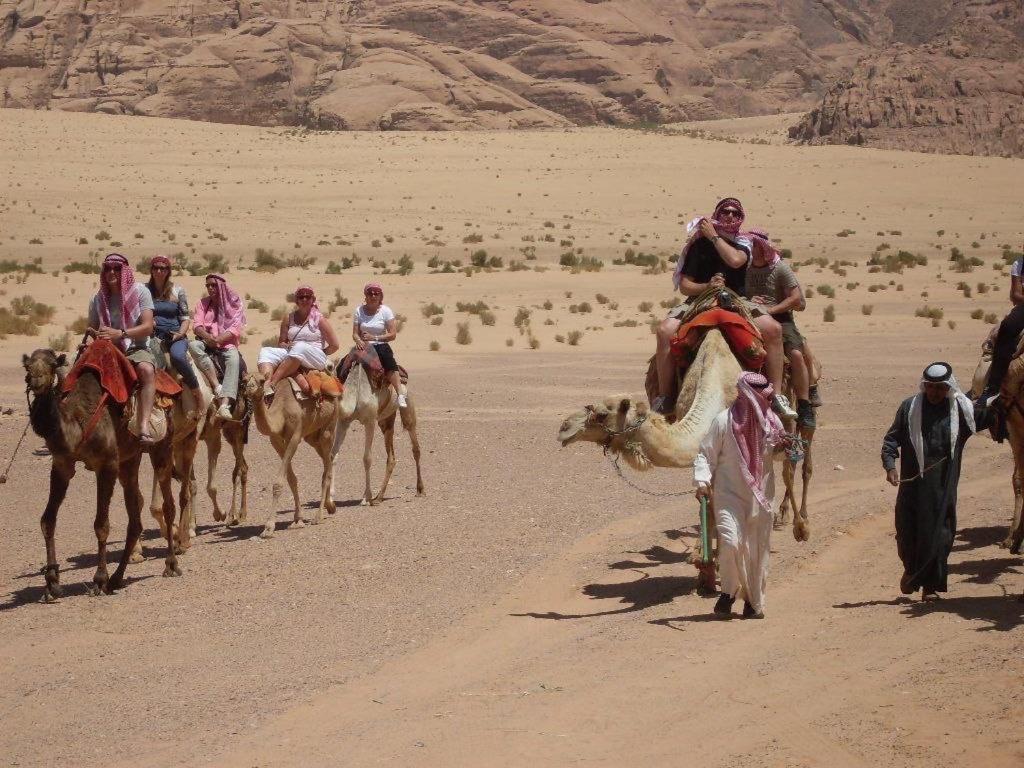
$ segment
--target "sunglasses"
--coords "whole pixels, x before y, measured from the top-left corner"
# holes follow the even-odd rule
[[[206,283],[205,286],[208,290],[211,289],[215,289],[218,287],[216,282],[209,282],[211,283]]]
[[[722,217],[728,216],[730,217],[737,218],[741,216],[741,212],[737,210],[733,209],[724,209],[719,212],[719,216]]]
[[[380,291],[366,291],[365,294],[367,296],[381,296],[384,294]]]
[[[295,298],[297,301],[304,300],[311,300],[315,297],[311,294],[297,294]]]
[[[164,272],[169,271],[170,268],[166,266],[153,266],[152,268],[151,266],[151,271],[159,271]]]

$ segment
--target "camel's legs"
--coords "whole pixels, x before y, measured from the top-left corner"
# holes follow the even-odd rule
[[[175,518],[175,502],[171,486],[173,467],[173,458],[169,440],[166,440],[151,449],[151,455],[154,472],[159,478],[160,485],[164,492],[164,517],[167,522],[165,536],[167,547],[163,576],[176,576],[181,575],[176,555],[174,522]]]
[[[363,460],[365,479],[364,494],[360,504],[365,505],[374,505],[378,503],[372,496],[370,481],[370,472],[372,464],[372,447],[374,439],[374,434],[376,426],[373,422],[364,423],[364,451]]]
[[[207,493],[213,503],[213,517],[215,521],[220,522],[224,520],[225,516],[219,504],[216,471],[222,445],[221,430],[214,424],[208,431],[205,437],[208,461]]]
[[[382,420],[379,424],[384,437],[386,456],[386,466],[383,481],[379,492],[373,501],[376,503],[383,502],[385,493],[396,463],[394,444],[394,433],[395,427],[396,415],[393,411],[391,415]]]
[[[93,579],[93,586],[89,590],[94,594],[99,594],[110,591],[108,587],[109,577],[107,566],[107,541],[109,534],[109,511],[110,503],[116,481],[117,473],[116,468],[105,466],[97,470],[96,474],[97,486],[97,502],[94,529],[97,541],[97,566]]]
[[[331,450],[333,446],[333,432],[325,429],[322,433],[316,449],[323,463],[323,469],[320,500],[317,510],[310,522],[312,525],[321,523],[324,509],[328,507],[330,514],[334,512],[334,503],[330,492],[333,469],[333,464]]]
[[[416,414],[412,399],[407,394],[408,406],[406,409],[400,411],[403,427],[409,435],[415,464],[417,484],[416,485],[418,497],[424,495],[425,491],[425,487],[422,479],[420,462],[421,452],[418,439]]]
[[[795,467],[792,461],[787,456],[783,456],[782,460],[783,480],[785,491],[784,495],[776,510],[773,522],[773,528],[778,531],[783,527],[789,516],[791,508],[795,517],[796,511],[794,481]]]
[[[59,567],[56,560],[55,543],[55,530],[57,514],[66,494],[69,483],[75,473],[74,461],[68,458],[59,458],[54,456],[51,467],[49,497],[40,521],[41,530],[44,537],[47,562],[44,569],[45,583],[44,600],[51,603],[63,595],[59,584]]]
[[[1009,547],[1011,552],[1015,554],[1019,554],[1024,536],[1024,514],[1021,513],[1024,506],[1024,497],[1022,499],[1021,480],[1024,475],[1024,447],[1020,447],[1020,442],[1012,434],[1009,441],[1013,452],[1014,468],[1012,479],[1015,500],[1013,517],[1010,522],[1007,538],[1003,541],[1003,545]]]
[[[235,459],[232,475],[232,498],[229,516],[229,525],[243,521],[247,518],[247,483],[248,465],[244,455],[244,435],[241,428],[232,428],[233,431],[229,434],[229,440]]]
[[[335,434],[332,451],[332,463],[336,462],[339,453],[352,422],[349,420],[345,421],[339,421]],[[330,492],[332,500],[335,495],[333,472],[332,473]]]
[[[191,537],[194,526],[194,522],[192,514],[192,493],[194,468],[193,467],[196,445],[190,436],[185,441],[174,446],[174,465],[178,468],[180,475],[180,489],[179,504],[180,514],[177,535],[177,546],[180,553],[189,548],[191,544]]]
[[[814,435],[814,429],[801,430],[801,436],[805,442],[805,452],[802,469],[801,505],[799,511],[794,508],[793,531],[794,538],[798,541],[807,541],[809,537],[809,520],[807,512],[807,500],[810,481],[813,474],[813,457],[812,450]]]
[[[122,487],[128,518],[124,550],[118,566],[108,582],[108,589],[113,590],[121,587],[126,568],[142,532],[142,511],[144,499],[138,484],[138,474],[142,456],[141,452],[120,463],[117,472],[118,480]],[[173,559],[174,553],[168,540],[168,556]]]

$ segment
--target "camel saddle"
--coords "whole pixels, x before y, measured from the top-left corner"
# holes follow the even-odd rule
[[[722,334],[734,355],[745,370],[759,371],[764,364],[767,354],[760,332],[748,317],[732,309],[715,306],[694,313],[692,317],[684,319],[675,337],[670,343],[672,353],[683,374],[694,360],[707,332],[716,327]]]
[[[376,350],[372,344],[368,344],[362,349],[355,347],[343,358],[336,372],[337,377],[343,384],[356,363],[362,364],[374,389],[378,389],[387,383],[387,373],[383,368]],[[409,376],[407,371],[399,365],[400,380],[403,385],[407,385]]]

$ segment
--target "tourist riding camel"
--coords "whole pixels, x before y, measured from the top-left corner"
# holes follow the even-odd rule
[[[159,367],[167,369],[167,356],[171,365],[181,378],[182,382],[191,390],[196,406],[190,417],[196,420],[206,411],[209,404],[199,384],[198,378],[189,358],[188,332],[191,326],[191,318],[185,288],[171,280],[171,261],[166,255],[156,255],[150,261],[150,278],[146,286],[152,296],[154,309],[154,332],[150,347]]]
[[[210,384],[218,403],[217,415],[222,419],[231,419],[233,407],[238,395],[241,361],[238,345],[246,324],[246,319],[243,300],[227,283],[224,277],[218,274],[208,274],[205,280],[207,295],[198,302],[194,315],[193,323],[196,340],[190,344],[190,350],[196,363]],[[213,360],[216,355],[223,367],[223,381],[219,381],[216,367]]]
[[[383,288],[378,282],[370,282],[364,288],[364,303],[357,307],[353,315],[353,324],[352,337],[358,349],[362,350],[371,345],[379,358],[397,398],[399,408],[407,408],[406,396],[401,392],[400,371],[390,344],[397,336],[397,319],[391,308],[383,304]]]
[[[759,373],[741,372],[737,380],[737,397],[732,405],[718,414],[703,438],[694,461],[694,479],[698,498],[712,499],[718,544],[718,558],[722,589],[713,613],[722,618],[730,618],[734,601],[740,597],[745,601],[743,618],[764,619],[765,594],[770,552],[770,537],[773,525],[774,480],[773,453],[786,435],[779,417],[771,410],[772,389],[766,378]]]
[[[740,231],[745,216],[742,204],[735,198],[725,198],[718,202],[711,216],[698,217],[687,225],[688,238],[679,257],[673,277],[674,287],[687,297],[687,301],[673,309],[657,330],[656,361],[659,391],[653,407],[658,413],[672,413],[674,404],[668,402],[676,374],[676,364],[671,351],[671,344],[693,299],[711,288],[727,288],[740,295],[744,293],[746,272],[750,263],[751,247]],[[782,393],[783,357],[782,331],[779,323],[752,303],[748,308],[762,339],[767,355],[764,365],[766,374],[775,391],[772,408],[786,419],[797,416]]]
[[[310,388],[303,371],[324,371],[328,363],[328,357],[339,349],[338,339],[330,323],[320,312],[313,289],[308,286],[300,286],[294,294],[295,309],[281,319],[277,347],[262,347],[258,359],[258,370],[264,378],[264,397],[268,403],[272,401],[277,384],[292,375],[304,393],[308,393]]]
[[[997,405],[1003,382],[1024,328],[1024,285],[1022,285],[1022,272],[1024,272],[1024,255],[1015,261],[1011,268],[1011,284],[1009,297],[1013,307],[1000,323],[994,342],[992,357],[986,384],[978,402],[983,405]],[[1005,427],[1001,427],[995,431],[997,441],[1002,442],[1005,437]]]
[[[150,432],[150,420],[155,398],[155,379],[156,361],[147,344],[154,327],[154,306],[151,294],[145,285],[135,281],[133,269],[124,256],[112,252],[102,262],[99,290],[89,304],[87,335],[110,341],[119,347],[133,364],[140,382],[140,396],[137,414],[139,440],[146,447],[156,442]]]
[[[761,308],[763,312],[778,322],[781,328],[783,351],[790,364],[790,376],[797,400],[797,425],[807,427],[815,427],[815,416],[810,397],[810,360],[805,357],[806,341],[796,327],[793,312],[805,310],[806,303],[800,284],[795,274],[772,244],[767,233],[758,229],[751,229],[747,234],[751,247],[751,262],[746,272],[744,295]]]
[[[989,410],[971,402],[959,387],[950,364],[937,361],[924,369],[917,394],[904,400],[882,442],[881,458],[887,481],[898,488],[895,511],[897,549],[904,568],[899,587],[903,594],[912,594],[920,588],[922,601],[938,599],[938,593],[947,591],[948,559],[956,532],[957,492],[964,446],[967,440],[988,422]],[[900,459],[900,469],[896,468],[896,459]]]

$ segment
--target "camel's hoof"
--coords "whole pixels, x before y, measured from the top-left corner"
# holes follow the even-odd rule
[[[216,522],[220,522],[224,521],[226,517],[225,514],[218,509],[214,509],[213,513],[213,517]]]
[[[418,489],[416,493],[417,498],[418,497],[422,497],[426,496],[426,493],[424,489]]]
[[[103,590],[98,583],[88,583],[87,586],[87,591],[90,596],[97,597],[103,594]]]
[[[237,519],[229,519],[226,524],[229,527],[234,527],[238,525],[240,521]]]
[[[796,541],[801,542],[805,542],[809,540],[810,534],[808,525],[804,524],[798,524],[793,527],[793,534]]]
[[[195,527],[190,527],[189,529],[189,533],[190,539],[192,539],[196,538],[197,534]]]
[[[48,590],[44,592],[42,598],[42,602],[49,604],[56,603],[61,595],[55,595]]]
[[[118,577],[111,577],[103,588],[104,593],[108,595],[112,594],[117,590],[123,588],[123,579]]]
[[[134,552],[130,555],[129,562],[135,564],[143,562],[145,558],[142,552]]]
[[[178,577],[182,576],[182,572],[180,568],[176,565],[167,564],[163,572],[163,577]]]
[[[259,538],[264,539],[269,539],[274,536],[274,532],[272,529],[268,530],[266,529],[260,533]]]
[[[304,528],[306,525],[306,521],[299,519],[292,522],[290,527],[295,528]]]
[[[371,505],[371,502],[364,498],[360,500],[360,506],[367,506]]]
[[[1019,555],[1021,552],[1023,542],[1018,542],[1014,543],[1011,543],[1009,550],[1010,554]]]
[[[1012,538],[1013,537],[1009,536],[1003,540],[999,542],[998,546],[1001,548],[1010,548],[1012,544]]]

